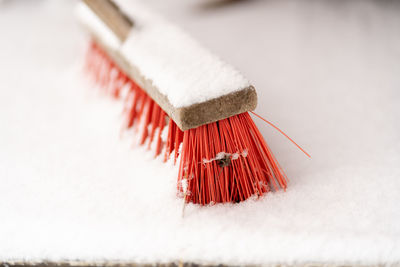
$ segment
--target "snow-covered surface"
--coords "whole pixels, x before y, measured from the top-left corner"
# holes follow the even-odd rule
[[[128,15],[135,21],[135,25],[132,29],[129,36],[120,49],[127,60],[139,68],[142,75],[151,80],[161,93],[165,95],[174,107],[179,108],[206,101],[246,88],[251,84],[240,72],[211,53],[179,28],[160,17],[134,1],[116,1]]]
[[[120,49],[121,42],[118,38],[107,26],[88,6],[82,2],[78,2],[75,13],[78,18],[82,23],[86,27],[96,34],[96,36],[101,37],[104,44],[110,48],[116,50]]]
[[[176,197],[176,169],[153,158],[140,147],[131,147],[132,139],[128,133],[119,139],[121,106],[90,89],[79,77],[78,58],[82,55],[85,41],[81,30],[74,18],[72,3],[68,1],[4,1],[0,6],[0,180],[0,260],[110,260],[148,262],[176,260],[233,263],[308,262],[322,261],[374,263],[381,262],[391,263],[400,260],[400,128],[400,66],[400,5],[396,2],[345,1],[255,1],[233,2],[229,6],[206,5],[201,1],[171,0],[168,14],[166,1],[147,0],[155,6],[218,54],[240,67],[256,86],[259,94],[258,112],[277,124],[313,155],[311,161],[278,133],[257,119],[258,126],[290,178],[289,190],[268,195],[259,201],[250,200],[236,205],[219,205],[208,207],[188,205],[182,218],[182,201]]]

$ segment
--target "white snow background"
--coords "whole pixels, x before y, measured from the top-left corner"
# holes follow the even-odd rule
[[[199,1],[146,1],[152,6],[182,27],[212,51],[242,71],[258,89],[259,105],[256,111],[278,125],[312,155],[311,161],[276,131],[259,120],[255,121],[290,179],[288,190],[238,204],[218,205],[207,207],[188,205],[182,218],[182,200],[176,197],[176,168],[152,158],[153,154],[140,147],[132,147],[132,139],[128,132],[120,139],[121,105],[98,93],[80,75],[80,60],[84,52],[86,38],[73,16],[74,1],[1,1],[0,6],[0,261],[15,260],[63,260],[143,262],[192,261],[207,263],[255,264],[309,262],[392,263],[400,261],[400,6],[397,1],[245,1],[222,5]]]

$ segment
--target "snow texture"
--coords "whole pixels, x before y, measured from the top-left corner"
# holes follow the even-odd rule
[[[126,1],[116,1],[129,16],[134,20],[135,24],[131,31],[129,36],[120,49],[127,60],[139,68],[142,75],[152,81],[153,85],[165,96],[174,107],[179,108],[207,101],[249,87],[250,83],[242,74],[210,52],[176,26],[171,24],[157,15],[151,12],[140,4],[134,1]]]
[[[287,192],[272,193],[258,200],[250,200],[242,203],[202,207],[188,204],[182,219],[183,200],[176,197],[177,168],[152,159],[153,154],[140,147],[133,147],[130,132],[120,138],[121,104],[111,100],[89,86],[79,75],[79,60],[83,55],[85,36],[73,17],[73,1],[4,1],[0,6],[0,192],[0,260],[56,260],[160,262],[175,260],[215,263],[253,264],[318,262],[357,263],[392,263],[400,261],[400,108],[400,32],[399,2],[343,1],[244,1],[222,6],[179,0],[147,0],[160,12],[180,25],[215,52],[241,68],[258,88],[260,104],[257,111],[283,129],[312,155],[311,161],[276,131],[259,120],[255,121],[290,179]]]

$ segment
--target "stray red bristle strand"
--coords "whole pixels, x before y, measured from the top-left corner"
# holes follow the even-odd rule
[[[285,133],[279,128],[272,123],[261,116],[252,111],[250,111],[251,113],[259,118],[271,126],[278,131],[283,135],[297,147],[306,155],[310,158],[311,158],[311,155],[308,153],[301,147],[292,139]]]
[[[139,143],[143,145],[147,141],[149,148],[156,138],[155,156],[159,156],[164,148],[164,161],[167,161],[172,153],[174,154],[174,165],[179,158],[178,181],[177,189],[185,196],[185,202],[191,202],[204,205],[213,203],[242,201],[254,195],[260,196],[272,190],[285,189],[287,184],[285,175],[256,126],[247,112],[222,120],[182,132],[172,119],[168,118],[168,131],[166,140],[162,140],[162,132],[166,125],[167,115],[153,99],[143,91],[137,83],[129,78],[123,70],[119,69],[102,49],[93,42],[86,57],[85,70],[92,75],[95,81],[116,99],[120,99],[122,90],[128,88],[124,100],[124,109],[127,119],[126,124],[127,128],[136,127],[136,131],[140,130],[141,134]]]

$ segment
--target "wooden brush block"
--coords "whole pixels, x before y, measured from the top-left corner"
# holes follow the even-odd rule
[[[128,62],[119,51],[107,46],[93,30],[87,27],[96,41],[109,55],[121,69],[155,100],[160,107],[173,119],[178,126],[183,131],[220,120],[255,109],[257,104],[257,96],[254,86],[240,89],[232,93],[221,96],[210,100],[179,108],[174,107],[170,102],[166,96],[162,94],[158,88],[154,86],[152,81],[144,77],[141,73],[139,67],[134,65],[134,62]],[[84,0],[83,2],[107,25],[122,42],[127,38],[130,30],[134,25],[131,20],[127,18],[113,2],[108,0]]]

